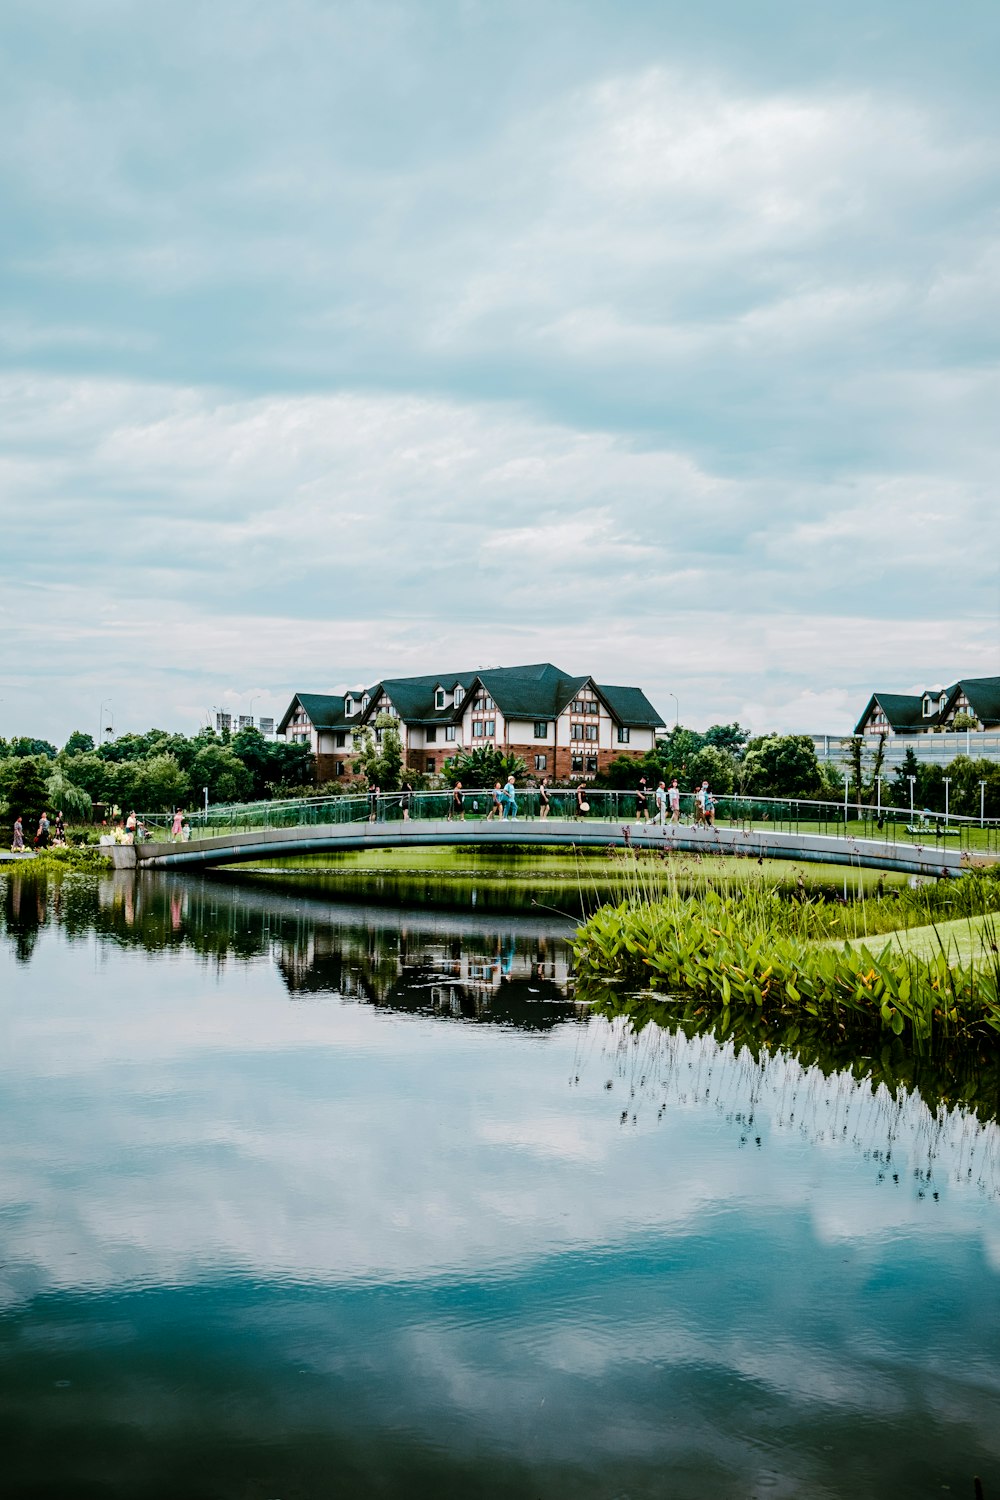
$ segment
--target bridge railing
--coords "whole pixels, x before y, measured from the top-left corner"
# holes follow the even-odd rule
[[[1000,855],[1000,821],[872,806],[853,800],[835,802],[795,798],[767,798],[730,795],[714,798],[713,821],[722,826],[790,832],[810,832],[829,836],[939,845]],[[348,795],[242,804],[219,804],[187,815],[191,838],[275,829],[374,822],[383,823],[460,817],[466,821],[498,818],[490,789],[466,789],[460,812],[455,806],[451,790]],[[549,817],[637,825],[637,793],[587,787],[585,794],[588,812],[579,813],[575,789],[549,789]],[[539,820],[542,815],[541,794],[534,788],[517,790],[517,819]],[[141,819],[150,838],[169,838],[172,815],[150,814]],[[686,825],[701,821],[693,793],[680,794],[680,820]],[[649,793],[648,820],[657,822],[654,792]]]

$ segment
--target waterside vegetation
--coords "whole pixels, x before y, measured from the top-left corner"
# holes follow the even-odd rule
[[[1000,1041],[1000,869],[969,873],[960,880],[898,890],[841,906],[810,897],[804,887],[791,900],[756,884],[725,892],[710,887],[698,892],[648,891],[637,867],[635,889],[621,904],[599,908],[582,926],[573,945],[580,983],[601,988],[608,1005],[608,983],[619,987],[617,1007],[647,1006],[653,997],[670,1024],[710,1017],[724,1035],[747,1015],[758,1031],[774,1030],[795,1041],[797,1028],[803,1025],[832,1036],[876,1041],[886,1036],[901,1038],[917,1051],[941,1042]],[[940,922],[974,920],[979,949],[972,958],[957,957],[942,934],[936,948],[898,941],[896,933],[920,928],[934,932]],[[628,995],[639,986],[647,995]]]

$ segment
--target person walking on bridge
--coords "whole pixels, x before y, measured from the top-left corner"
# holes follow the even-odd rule
[[[504,805],[501,787],[501,782],[497,779],[491,793],[491,803],[489,811],[487,815],[487,821],[492,821],[494,817],[503,818]]]
[[[653,823],[664,827],[666,822],[667,796],[665,785],[665,781],[661,779],[658,784],[655,794],[656,808],[656,813],[653,819]]]
[[[671,823],[678,824],[680,820],[680,793],[677,778],[673,778],[668,793],[668,798],[671,814]]]
[[[171,837],[173,841],[177,842],[180,838],[184,820],[183,808],[177,808],[173,817],[171,831]]]
[[[23,833],[23,825],[21,815],[17,814],[13,827],[13,833],[12,852],[24,852],[25,848]]]
[[[505,819],[516,820],[518,810],[518,806],[514,782],[513,773],[510,773],[503,789],[504,810],[503,815]]]
[[[453,791],[451,802],[447,816],[448,821],[457,818],[464,821],[465,817],[464,806],[464,794],[461,781],[456,781]]]

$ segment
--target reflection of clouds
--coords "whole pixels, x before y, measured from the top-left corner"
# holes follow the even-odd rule
[[[898,1101],[840,1074],[828,1079],[780,1055],[761,1068],[729,1047],[649,1029],[637,1037],[598,1018],[541,1036],[447,1025],[321,996],[291,1006],[270,960],[210,968],[183,952],[151,965],[145,954],[104,949],[101,967],[80,964],[81,952],[47,940],[31,964],[31,1004],[24,985],[5,1004],[1,1071],[7,1147],[0,1162],[6,1301],[48,1286],[93,1288],[190,1280],[221,1273],[326,1283],[470,1274],[486,1268],[507,1276],[528,1261],[592,1247],[623,1248],[638,1234],[679,1242],[714,1232],[733,1213],[777,1225],[783,1215],[805,1218],[811,1242],[877,1257],[891,1238],[918,1233],[925,1247],[971,1236],[995,1265],[1000,1232],[994,1200],[998,1132],[956,1112],[934,1118],[916,1095]]]

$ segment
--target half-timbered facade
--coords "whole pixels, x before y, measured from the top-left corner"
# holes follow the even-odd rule
[[[458,751],[489,745],[520,757],[533,777],[590,779],[621,755],[640,758],[655,746],[656,732],[663,727],[662,718],[639,688],[598,683],[594,678],[569,675],[550,663],[384,680],[367,689],[343,695],[297,694],[277,728],[287,738],[309,739],[321,780],[338,779],[352,774],[351,758],[367,730],[376,733],[380,714],[396,719],[407,765],[420,773],[439,774]]]
[[[975,727],[986,729],[1000,726],[1000,676],[961,680],[947,688],[935,687],[918,694],[873,694],[855,728],[855,733],[865,735],[907,735],[952,729],[957,715],[966,714],[975,721]]]

